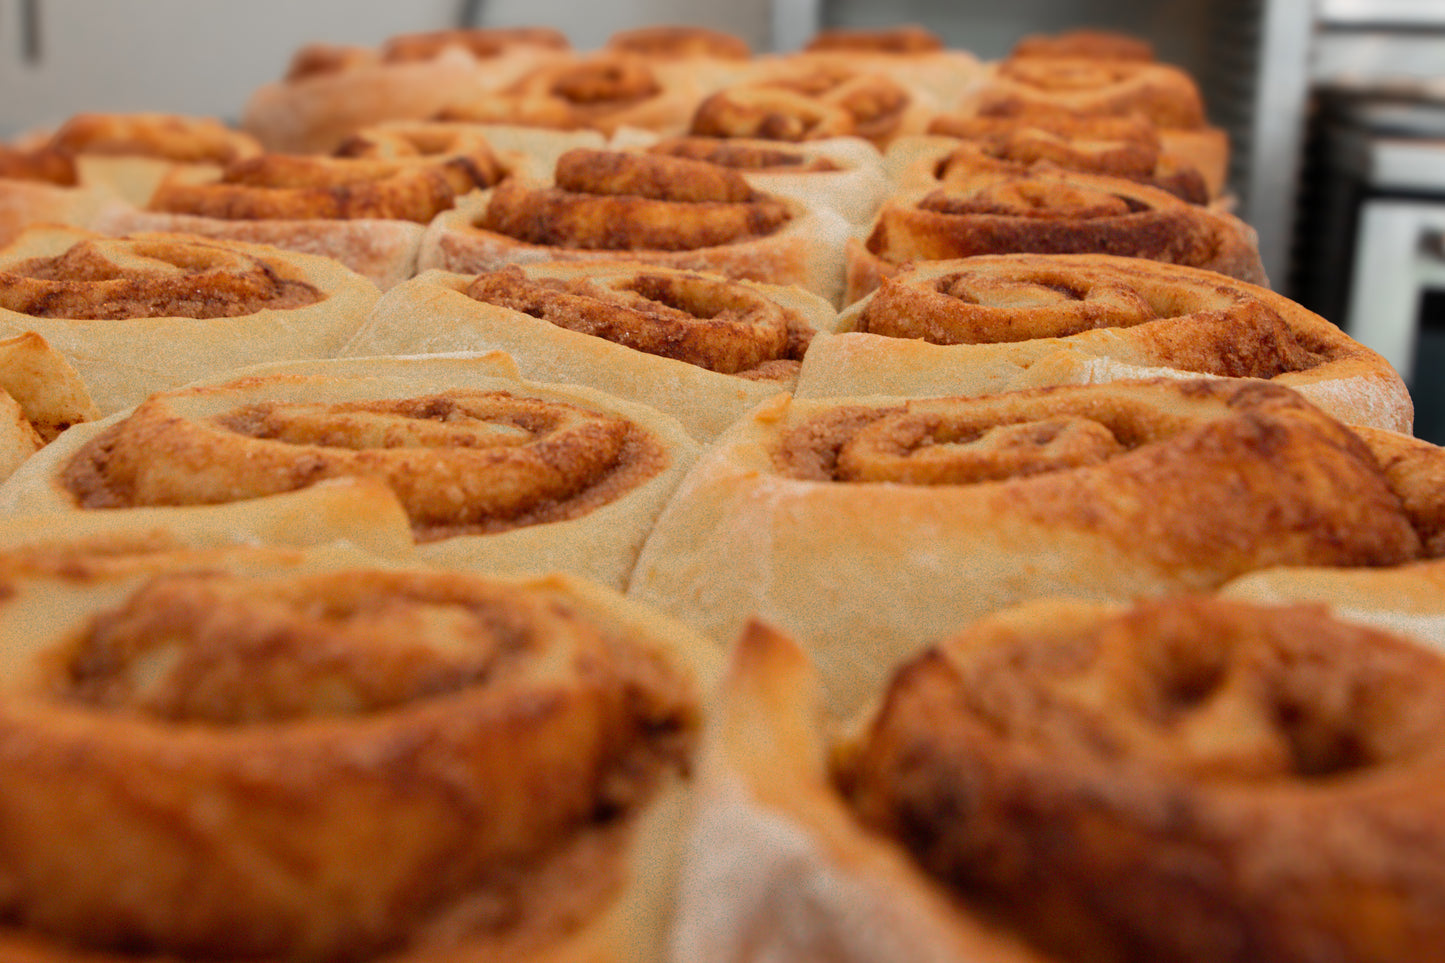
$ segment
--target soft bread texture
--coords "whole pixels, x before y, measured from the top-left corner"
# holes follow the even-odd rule
[[[797,637],[820,663],[830,710],[846,714],[867,700],[895,662],[964,621],[1029,598],[1058,595],[1098,600],[1214,588],[1239,574],[1296,559],[1338,566],[1390,565],[1428,557],[1427,512],[1406,510],[1401,492],[1359,437],[1285,388],[1257,382],[1154,381],[1032,390],[972,399],[777,399],[754,410],[706,451],[663,514],[639,557],[628,591],[725,641],[756,613]]]
[[[899,670],[876,714],[839,753],[839,781],[864,823],[897,839],[937,878],[1061,958],[1116,961],[1322,960],[1412,960],[1431,955],[1441,936],[1445,890],[1440,834],[1433,829],[1445,768],[1445,713],[1436,692],[1445,684],[1445,659],[1410,639],[1330,619],[1318,606],[1269,607],[1185,596],[1111,608],[1042,603],[970,626]]]
[[[543,62],[570,56],[565,38],[553,31],[551,36],[481,30],[428,36],[426,52],[404,36],[380,50],[315,45],[298,51],[287,78],[257,88],[244,106],[242,126],[273,152],[329,153],[354,131],[369,125],[390,120],[424,120],[434,117],[450,100],[504,84]]]
[[[69,434],[43,464],[31,461],[0,496],[12,512],[109,510],[147,504],[248,503],[264,514],[270,498],[328,477],[362,476],[385,480],[407,506],[418,540],[417,557],[433,564],[519,574],[565,569],[620,588],[648,529],[696,454],[696,444],[677,423],[653,410],[584,388],[524,382],[505,354],[399,359],[353,359],[260,366],[224,381],[156,395],[143,405]]]
[[[6,754],[2,808],[29,832],[12,836],[8,863],[25,916],[0,928],[0,948],[18,959],[215,959],[245,947],[274,959],[621,961],[661,961],[671,916],[672,880],[688,809],[690,759],[718,661],[711,644],[595,585],[559,576],[513,581],[369,564],[352,553],[232,548],[123,571],[72,571],[8,581],[0,619],[11,666],[0,707],[0,730],[28,750]],[[60,839],[83,841],[87,859],[76,863]],[[416,685],[430,666],[445,685]],[[88,658],[104,650],[119,657],[104,665]],[[300,645],[312,652],[311,662],[284,650]],[[68,764],[79,752],[97,760],[89,766]],[[177,681],[191,673],[202,690]],[[166,666],[145,662],[158,649]],[[228,659],[248,671],[227,673]]]
[[[1105,253],[1208,269],[1255,284],[1268,285],[1253,229],[1230,213],[1189,203],[1169,192],[1124,178],[1065,170],[1049,164],[1035,164],[1019,171],[978,169],[931,191],[904,191],[884,203],[866,240],[849,243],[846,300],[850,304],[878,286],[881,280],[912,262],[1008,253],[1061,254]]]
[[[892,185],[876,146],[858,137],[838,137],[792,144],[760,139],[700,137],[657,138],[644,132],[620,132],[610,141],[615,148],[639,148],[650,152],[704,160],[737,170],[750,185],[761,192],[795,198],[806,205],[832,208],[859,229],[866,228]]]
[[[857,963],[910,960],[932,963],[1043,963],[1043,958],[973,917],[915,867],[899,847],[865,830],[831,783],[828,740],[819,680],[806,655],[788,637],[761,623],[750,623],[735,644],[715,715],[708,726],[699,764],[697,814],[680,877],[678,922],[673,941],[673,959],[745,963],[777,963],[802,959]]]
[[[0,253],[0,277],[5,279],[7,308],[0,308],[0,334],[39,333],[75,367],[102,413],[109,414],[140,402],[150,393],[264,361],[331,356],[380,297],[374,284],[331,259],[238,242],[159,234],[112,239],[74,228],[35,229]],[[37,316],[12,299],[54,284],[75,298],[81,312],[74,316]],[[86,272],[68,280],[62,273],[42,282],[33,277],[33,267],[51,262],[58,271],[77,258],[84,262]],[[226,306],[234,295],[259,290],[261,300],[239,312]],[[265,292],[274,288],[280,294],[310,291],[312,295],[295,304],[278,298],[273,309]],[[153,282],[162,293],[147,294]]]
[[[479,273],[507,265],[562,260],[624,260],[689,270],[713,271],[737,279],[801,286],[836,304],[843,291],[841,250],[851,233],[846,221],[833,210],[751,190],[736,172],[700,162],[608,152],[574,156],[572,167],[587,179],[586,168],[595,158],[602,190],[574,190],[514,179],[493,190],[470,194],[456,209],[438,216],[426,233],[418,260],[419,271],[434,268],[457,273]],[[697,176],[724,189],[718,200],[695,199]],[[522,239],[514,233],[525,228],[543,232],[534,240]],[[497,223],[498,211],[506,211],[506,221]],[[576,230],[586,239],[568,238]]]
[[[9,476],[21,462],[72,425],[96,419],[101,414],[75,369],[37,333],[27,332],[0,340],[0,480]]]
[[[608,338],[565,327],[521,310],[477,300],[469,295],[474,276],[432,270],[390,291],[340,353],[344,356],[503,350],[511,355],[527,378],[589,386],[649,405],[675,417],[699,440],[711,440],[752,406],[795,385],[800,342],[831,327],[837,315],[826,301],[804,290],[628,262],[557,262],[513,267],[523,281],[585,285],[584,295],[595,286],[599,298],[611,291],[637,291],[636,279],[668,287],[649,300],[637,295],[638,306],[658,314],[693,302],[699,341],[707,343],[712,326],[720,337],[729,335],[724,319],[711,320],[717,301],[732,292],[740,306],[775,304],[786,328],[777,355],[743,372],[726,373],[632,347],[630,321],[624,314]],[[594,317],[591,299],[575,305],[583,320],[604,321]],[[677,291],[694,293],[679,301]]]
[[[920,396],[984,394],[1049,384],[1092,383],[1143,377],[1254,377],[1290,387],[1345,423],[1409,432],[1414,408],[1402,379],[1387,362],[1318,315],[1270,290],[1205,270],[1101,254],[1097,255],[1000,255],[919,263],[885,281],[882,288],[844,310],[832,335],[814,340],[796,390],[799,397],[877,394]]]

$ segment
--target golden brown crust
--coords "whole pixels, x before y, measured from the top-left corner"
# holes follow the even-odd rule
[[[799,65],[718,91],[700,102],[691,118],[689,133],[708,137],[747,138],[796,142],[854,135],[882,145],[900,134],[914,131],[918,100],[906,87],[884,75],[829,62]]]
[[[0,935],[3,948],[48,946],[62,957],[215,959],[241,950],[280,960],[415,958],[655,959],[666,916],[641,886],[664,886],[677,841],[654,834],[651,822],[687,774],[711,660],[699,641],[602,591],[571,580],[502,581],[430,571],[339,569],[333,562],[245,577],[214,569],[70,587],[72,610],[47,614],[43,592],[27,586],[2,603],[33,627],[24,647],[15,648],[0,711],[0,743],[28,750],[4,753],[6,824],[31,830],[7,835],[14,913]],[[645,880],[631,851],[642,845],[658,864],[657,879]],[[79,866],[58,838],[83,846],[88,858]]]
[[[862,827],[832,783],[817,674],[790,638],[764,624],[752,621],[732,646],[730,664],[700,755],[696,822],[682,878],[675,950],[678,959],[727,961],[778,960],[826,960],[830,963],[906,960],[926,963],[1042,963],[1042,957],[979,918],[918,869],[899,845]]]
[[[297,489],[327,478],[361,476],[382,479],[398,494],[421,540],[494,532],[577,517],[616,499],[661,471],[667,458],[659,442],[625,420],[563,404],[497,392],[453,391],[415,398],[320,405],[266,402],[235,408],[201,422],[179,418],[163,398],[153,399],[83,448],[64,468],[63,483],[80,507],[207,504],[253,498]]]
[[[789,318],[777,304],[739,284],[696,276],[640,273],[621,285],[604,287],[589,280],[565,281],[531,280],[516,266],[479,277],[466,289],[468,296],[655,355],[672,358],[731,375],[751,370],[769,361],[801,359],[807,340],[790,343]]]
[[[156,113],[80,113],[68,118],[51,136],[49,143],[56,150],[70,155],[141,156],[181,163],[201,163],[224,164],[261,153],[260,144],[247,134],[232,130],[215,118]]]
[[[804,47],[804,51],[831,51],[880,53],[906,55],[934,52],[944,49],[943,41],[936,33],[918,24],[905,24],[893,28],[877,29],[866,29],[832,28],[819,31]]]
[[[1124,613],[1046,620],[1048,610],[976,627],[901,669],[877,717],[845,758],[843,782],[862,817],[896,837],[929,871],[1065,958],[1111,960],[1411,960],[1445,936],[1441,838],[1430,828],[1445,767],[1445,714],[1436,691],[1445,686],[1445,661],[1401,638],[1331,620],[1312,607],[1266,609],[1199,598],[1145,603]]]
[[[953,180],[920,197],[885,203],[867,240],[850,265],[849,302],[867,294],[881,278],[907,262],[1007,253],[1122,255],[1212,270],[1258,285],[1266,282],[1252,230],[1234,216],[1192,205],[1167,192],[1124,179],[1064,171],[1041,162],[1018,174],[975,167],[968,176],[956,168]]]
[[[712,58],[728,60],[745,61],[751,58],[752,52],[747,42],[740,37],[723,31],[696,26],[672,25],[660,25],[620,31],[608,38],[605,48],[662,59]]]
[[[706,453],[654,529],[640,558],[628,591],[724,639],[755,613],[797,636],[820,662],[833,710],[845,713],[866,701],[888,665],[931,638],[990,611],[1037,596],[1120,599],[1215,587],[1245,571],[1281,564],[1384,566],[1425,557],[1425,536],[1368,447],[1353,433],[1286,388],[1255,381],[1156,381],[1061,387],[964,399],[795,399],[757,408]],[[906,479],[920,474],[944,483],[922,485]],[[865,481],[874,472],[900,481]]]
[[[43,146],[29,149],[0,145],[0,179],[40,182],[62,187],[72,187],[78,184],[78,177],[73,158],[62,152]]]
[[[1009,54],[1011,58],[1035,57],[1056,58],[1086,58],[1108,60],[1153,61],[1155,57],[1153,46],[1148,40],[1130,34],[1094,28],[1082,28],[1053,34],[1031,34],[1020,39]]]
[[[464,153],[447,152],[390,159],[354,156],[323,158],[268,154],[227,165],[213,182],[172,179],[162,183],[148,205],[149,210],[229,220],[344,220],[365,218],[406,220],[426,224],[439,212],[452,208],[458,195],[494,184],[503,170],[485,142],[468,142]]]
[[[477,276],[431,271],[393,290],[341,353],[349,356],[505,350],[529,379],[586,385],[651,406],[674,417],[697,439],[710,440],[751,406],[793,385],[804,350],[817,332],[830,329],[836,314],[824,300],[801,289],[730,280],[717,275],[630,262],[579,261],[513,265]]]
[[[495,352],[443,358],[376,358],[278,363],[230,373],[231,380],[155,394],[135,410],[69,432],[28,464],[5,491],[5,505],[22,512],[245,503],[264,516],[271,497],[335,478],[368,478],[387,484],[410,517],[419,558],[446,567],[521,573],[572,571],[613,587],[622,585],[649,527],[696,454],[696,444],[676,422],[652,409],[585,388],[524,382],[507,356]]]
[[[1199,170],[1165,152],[1157,129],[1143,118],[1083,115],[1048,107],[1033,107],[1011,117],[940,115],[931,120],[928,132],[965,141],[944,154],[945,147],[938,145],[935,152],[920,144],[914,150],[923,155],[912,163],[930,165],[919,173],[942,183],[960,175],[965,179],[978,170],[1025,171],[1029,165],[1044,162],[1069,170],[1128,178],[1165,190],[1193,203],[1202,204],[1210,200],[1209,185]]]
[[[333,261],[238,242],[160,233],[108,238],[80,230],[52,229],[28,231],[0,260],[0,332],[38,331],[76,367],[100,409],[108,414],[139,402],[152,392],[263,360],[331,354],[379,296],[374,285]]]
[[[769,142],[695,136],[666,138],[647,148],[649,152],[701,161],[744,172],[795,173],[831,172],[840,169],[837,164],[825,156],[808,154]]]
[[[1067,108],[1078,112],[1114,115],[1138,113],[1162,128],[1198,129],[1205,125],[1204,105],[1196,83],[1185,71],[1171,65],[1134,61],[1081,58],[1027,58],[1002,61],[978,95],[974,106],[981,114],[1008,113],[1030,103],[1043,103]]]
[[[263,259],[233,247],[170,235],[150,235],[127,240],[105,239],[81,240],[59,255],[27,259],[0,271],[0,308],[30,317],[105,320],[163,317],[222,318],[253,314],[263,309],[289,310],[317,303],[323,294],[309,283],[277,271]]]
[[[644,250],[683,251],[734,243],[774,233],[786,223],[789,213],[783,203],[754,191],[736,172],[715,165],[678,158],[578,149],[566,153],[558,161],[555,187],[535,191],[519,180],[505,181],[492,195],[481,227],[527,243],[587,250]]]
[[[1301,306],[1273,292],[1208,271],[1109,255],[1040,255],[1018,254],[923,262],[886,279],[876,291],[844,312],[836,330],[846,334],[820,339],[808,359],[797,390],[804,396],[873,394],[918,395],[973,394],[1035,385],[1105,381],[1138,376],[1143,372],[1271,379],[1295,389],[1345,423],[1405,431],[1414,411],[1402,381],[1383,359]]]
[[[564,130],[593,129],[609,134],[623,125],[670,133],[680,129],[695,99],[688,84],[678,75],[661,76],[650,58],[629,52],[603,51],[584,58],[539,66],[505,87],[450,99],[436,116],[443,120],[544,127]]]
[[[749,188],[736,171],[677,157],[586,151],[577,157],[601,159],[594,172],[599,180],[640,185],[645,194],[593,194],[566,190],[523,178],[509,178],[492,191],[476,196],[457,210],[442,215],[427,229],[418,259],[418,269],[476,274],[512,263],[533,264],[550,261],[629,261],[685,270],[706,271],[765,284],[797,285],[835,302],[842,288],[842,247],[850,230],[842,215],[831,209]],[[656,198],[675,183],[684,197],[697,195],[687,172],[706,171],[702,181],[719,187],[724,195],[753,198],[735,203],[720,201],[680,202]]]

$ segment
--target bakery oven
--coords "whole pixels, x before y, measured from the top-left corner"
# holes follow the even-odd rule
[[[1408,383],[1416,406],[1416,434],[1439,443],[1445,436],[1445,262],[1445,4],[1412,0],[1372,3],[1332,0],[1323,6],[1328,19],[1315,43],[1312,121],[1304,157],[1292,291],[1298,300],[1344,327],[1353,337],[1384,355]]]

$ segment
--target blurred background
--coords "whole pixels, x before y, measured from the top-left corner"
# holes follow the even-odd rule
[[[1229,130],[1234,148],[1231,183],[1239,214],[1259,231],[1261,253],[1275,287],[1334,321],[1390,359],[1412,387],[1420,435],[1445,440],[1445,232],[1445,0],[873,0],[602,0],[585,6],[568,0],[263,0],[229,4],[174,0],[0,0],[0,137],[58,122],[80,110],[152,110],[236,118],[250,91],[283,75],[293,51],[310,41],[375,45],[394,34],[452,26],[558,26],[580,50],[596,48],[617,30],[648,24],[689,23],[727,30],[746,39],[756,52],[796,50],[821,27],[921,23],[954,45],[990,59],[1004,55],[1022,35],[1086,25],[1124,30],[1152,40],[1161,59],[1183,66],[1199,79],[1214,123]]]

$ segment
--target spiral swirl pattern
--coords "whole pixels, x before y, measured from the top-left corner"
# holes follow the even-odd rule
[[[96,607],[71,637],[37,653],[35,640],[13,652],[0,712],[0,815],[30,831],[6,835],[7,922],[69,949],[204,959],[259,957],[293,961],[368,959],[435,943],[444,948],[529,927],[554,939],[566,934],[565,914],[592,912],[617,883],[618,867],[601,855],[617,847],[616,834],[667,778],[682,774],[699,719],[694,674],[676,652],[561,580],[509,583],[433,572],[348,570],[267,578],[207,572],[156,576]],[[564,895],[544,868],[579,847],[591,853],[591,874]]]
[[[1332,620],[1310,607],[1268,609],[1199,598],[1146,603],[1125,612],[1044,610],[974,627],[900,670],[879,716],[848,758],[842,777],[858,812],[902,841],[926,869],[1015,923],[1045,948],[1070,959],[1081,953],[1120,960],[1325,959],[1408,960],[1440,940],[1445,890],[1439,835],[1433,828],[1445,758],[1445,714],[1435,693],[1445,687],[1445,661],[1397,637]]]
[[[291,491],[326,478],[352,476],[379,478],[395,490],[421,539],[509,530],[520,525],[571,518],[612,500],[658,471],[664,462],[655,441],[623,418],[511,393],[457,390],[413,398],[319,404],[266,402],[238,406],[204,418],[188,418],[167,395],[150,399],[122,422],[83,447],[64,469],[64,485],[83,507],[220,503]]]

